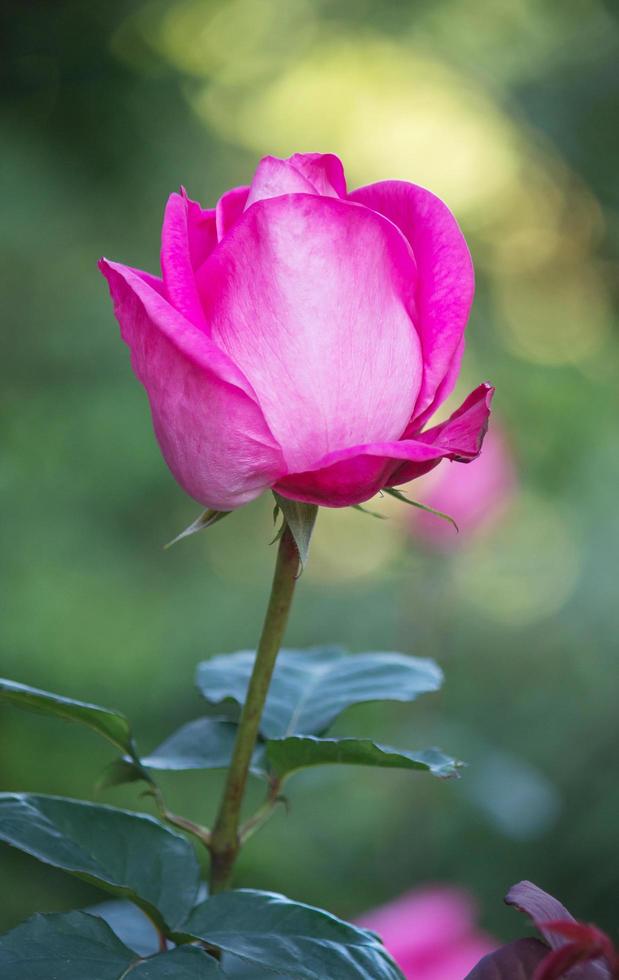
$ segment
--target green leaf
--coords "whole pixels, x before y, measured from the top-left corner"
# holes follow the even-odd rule
[[[222,970],[217,960],[196,947],[188,946],[181,946],[167,953],[163,953],[141,963],[131,970],[127,976],[127,980],[210,980],[217,977],[223,980],[227,976]]]
[[[148,769],[170,771],[226,768],[230,762],[238,728],[236,724],[216,718],[204,717],[190,722],[181,727],[148,756],[142,760],[142,765]],[[265,752],[263,746],[257,746],[251,771],[259,775],[264,775],[264,766],[260,764]]]
[[[347,708],[358,703],[385,700],[410,702],[420,694],[437,690],[442,684],[442,671],[433,661],[397,653],[366,653],[350,655],[335,647],[317,647],[304,650],[282,650],[279,655],[261,723],[261,730],[264,738],[276,738],[296,734],[322,735],[338,715]],[[244,702],[255,654],[251,651],[242,651],[234,654],[217,656],[199,665],[197,673],[198,688],[209,703],[226,705],[232,700],[239,708]]]
[[[268,740],[267,745],[267,757],[276,774],[283,779],[302,769],[314,766],[334,764],[356,765],[424,771],[443,778],[455,775],[461,763],[433,748],[412,752],[377,744],[369,739],[351,738],[322,739],[311,736],[293,736],[288,738]]]
[[[168,771],[179,771],[226,768],[230,762],[238,728],[235,723],[218,717],[203,717],[190,722],[180,728],[137,764],[130,758],[116,759],[106,770],[99,786],[104,788],[143,780],[151,781],[147,770]],[[266,774],[264,759],[264,744],[259,744],[254,751],[251,771],[255,776],[264,778]]]
[[[206,953],[195,947],[185,946],[141,960],[114,933],[102,918],[80,911],[63,914],[37,915],[0,938],[0,976],[9,980],[126,980],[208,980],[225,977],[218,962]]]
[[[95,730],[129,755],[134,755],[133,741],[128,720],[119,712],[92,704],[71,699],[49,692],[30,687],[7,679],[0,679],[0,700],[24,708],[70,721],[79,722]]]
[[[301,564],[304,568],[307,562],[310,543],[318,511],[317,505],[303,503],[299,501],[290,499],[273,492],[274,497],[292,534],[298,550]]]
[[[164,546],[167,549],[187,537],[212,526],[220,521],[231,513],[231,511],[220,511],[212,509],[207,509],[191,524],[173,539]]]
[[[119,980],[136,959],[135,954],[122,943],[103,920],[83,912],[71,912],[66,914],[36,915],[0,938],[0,976],[9,980]]]
[[[118,896],[134,901],[159,925],[174,929],[183,921],[195,903],[199,882],[199,867],[193,848],[185,839],[150,816],[58,797],[0,793],[0,839],[45,863],[69,872]]]
[[[374,934],[344,922],[327,912],[288,899],[281,895],[251,890],[227,891],[212,897],[195,908],[183,931],[237,956],[258,967],[301,980],[401,980],[402,974]]]
[[[152,955],[159,952],[159,937],[154,925],[144,912],[130,901],[113,899],[99,903],[84,910],[91,915],[102,919],[122,942],[139,956],[144,957]]]
[[[455,528],[456,532],[460,532],[458,526],[455,520],[449,515],[443,512],[437,510],[429,506],[410,499],[401,491],[393,487],[384,487],[383,492],[388,494],[402,502],[426,512],[450,523]]]
[[[150,776],[146,769],[142,766],[141,762],[137,762],[130,757],[114,759],[105,769],[102,776],[98,781],[96,785],[97,792],[113,787],[143,780],[152,785],[152,781]]]

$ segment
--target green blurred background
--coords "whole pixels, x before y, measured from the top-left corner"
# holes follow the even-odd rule
[[[390,177],[414,180],[438,192],[457,214],[471,245],[479,280],[460,395],[487,377],[497,385],[496,409],[515,456],[519,486],[498,522],[439,554],[415,537],[402,505],[380,522],[350,510],[320,512],[312,560],[302,579],[288,637],[291,646],[337,640],[355,649],[396,649],[436,657],[447,673],[445,691],[409,707],[375,706],[347,713],[338,729],[407,747],[436,743],[471,763],[460,782],[446,783],[405,773],[334,769],[301,776],[291,786],[291,812],[281,812],[243,854],[237,881],[272,888],[351,916],[424,881],[459,882],[478,896],[484,925],[507,938],[522,926],[499,902],[509,884],[526,876],[555,893],[581,917],[612,929],[617,921],[618,868],[617,487],[619,481],[617,279],[619,248],[619,25],[616,5],[595,0],[401,3],[394,0],[176,0],[85,2],[17,2],[5,4],[3,16],[2,201],[3,359],[0,474],[2,505],[0,672],[14,679],[121,708],[132,718],[143,750],[203,709],[192,682],[194,665],[206,656],[255,643],[274,559],[269,500],[260,500],[212,530],[164,552],[161,546],[200,512],[168,475],[155,444],[143,392],[133,379],[95,260],[102,254],[157,272],[161,212],[168,193],[182,184],[206,206],[228,187],[248,181],[261,154],[335,150],[345,162],[350,186]],[[87,732],[4,708],[0,713],[1,788],[89,796],[111,753]],[[96,892],[2,848],[0,926],[5,929],[36,910],[52,911],[94,901]],[[215,804],[220,777],[191,774],[167,780],[175,807],[208,821]],[[149,807],[134,788],[108,791],[100,798],[123,805]]]

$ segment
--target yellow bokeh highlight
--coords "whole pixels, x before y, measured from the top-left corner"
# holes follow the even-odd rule
[[[453,36],[446,26],[457,16],[457,4],[419,14],[417,32],[395,38],[381,35],[376,28],[355,32],[336,18],[329,20],[308,0],[150,0],[120,26],[113,44],[125,61],[140,60],[138,39],[184,75],[183,91],[198,116],[227,140],[252,151],[256,158],[268,153],[283,156],[303,150],[332,151],[342,156],[350,187],[395,177],[424,185],[446,200],[468,233],[477,270],[488,278],[494,298],[493,325],[504,348],[520,359],[549,366],[578,365],[586,372],[606,348],[611,326],[609,285],[595,261],[595,250],[605,228],[599,203],[543,135],[533,130],[501,103],[501,85],[487,82],[458,58],[448,65],[427,42],[427,31]],[[527,0],[517,0],[511,11],[523,30],[532,23],[531,57],[541,64],[553,43],[547,29],[555,23]],[[488,12],[477,3],[463,20],[473,16],[475,43],[482,44]],[[506,72],[526,73],[532,66],[516,59]]]
[[[191,101],[200,115],[230,138],[242,143],[260,155],[269,152],[283,157],[299,150],[329,150],[342,156],[351,186],[395,176],[430,187],[454,208],[469,209],[503,192],[515,173],[516,159],[511,130],[495,107],[479,88],[424,54],[373,36],[357,39],[344,38],[322,42],[279,75],[256,90],[242,93],[222,82],[196,91]]]
[[[320,508],[315,531],[312,539],[310,560],[305,573],[308,581],[318,583],[352,581],[375,576],[382,577],[385,571],[397,558],[407,546],[406,536],[397,522],[390,519],[393,509],[386,503],[393,498],[386,497],[382,500],[376,498],[367,504],[368,508],[384,514],[386,519],[380,519],[351,508]]]

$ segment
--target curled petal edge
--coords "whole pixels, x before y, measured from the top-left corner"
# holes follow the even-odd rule
[[[486,382],[474,390],[448,420],[418,435],[413,439],[402,439],[396,442],[360,445],[328,454],[301,473],[290,474],[280,480],[275,488],[280,494],[309,503],[337,507],[348,506],[364,502],[386,487],[408,482],[433,468],[446,458],[458,462],[470,462],[479,456],[487,429],[494,387]]]

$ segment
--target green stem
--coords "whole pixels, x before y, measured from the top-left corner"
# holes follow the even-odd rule
[[[231,762],[220,806],[210,840],[211,866],[211,894],[227,889],[241,844],[239,827],[242,804],[252,757],[256,743],[261,719],[276,660],[285,631],[299,567],[299,553],[287,524],[280,541],[270,598],[244,706],[242,711]]]
[[[260,829],[271,817],[279,804],[286,804],[285,798],[280,795],[280,788],[281,784],[279,780],[274,780],[271,785],[266,799],[253,815],[246,820],[239,828],[239,837],[241,845],[244,845],[256,831]]]
[[[160,817],[166,822],[196,837],[206,848],[210,848],[211,833],[209,829],[188,819],[174,813],[168,809],[162,792],[159,786],[153,782],[150,791],[155,800]]]

